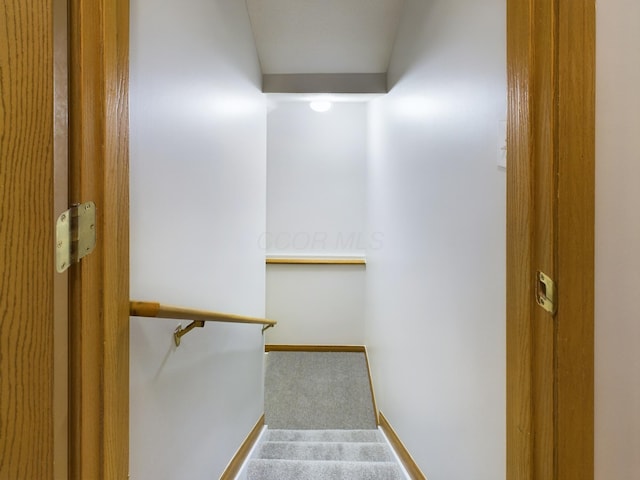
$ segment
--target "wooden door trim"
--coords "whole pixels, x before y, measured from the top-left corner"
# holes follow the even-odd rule
[[[54,374],[56,349],[54,300],[56,277],[55,267],[54,174],[54,120],[53,37],[52,6],[50,2],[26,2],[19,0],[4,1],[0,14],[0,265],[0,397],[0,479],[34,478],[48,480],[55,477],[57,411],[54,402],[57,397]]]
[[[561,295],[556,322],[557,362],[556,420],[557,442],[557,479],[593,480],[594,450],[594,334],[595,180],[595,0],[563,0],[559,4],[559,21],[558,78],[558,130],[557,279]]]
[[[595,111],[594,77],[595,73],[595,0],[538,0],[531,2],[507,0],[508,118],[507,221],[507,479],[593,479],[593,325]],[[544,383],[535,371],[545,353],[540,348],[541,315],[534,299],[534,274],[541,268],[549,268],[558,285],[558,312],[551,324],[555,353],[552,359],[554,378],[550,399],[555,412],[551,433],[542,431],[540,394],[534,390]],[[555,201],[550,210],[540,203],[540,176],[551,174]],[[552,442],[550,464],[540,466],[541,447],[541,436]],[[544,231],[556,245],[549,267],[541,245]],[[552,216],[551,231],[540,226],[548,214]],[[541,169],[539,165],[552,159],[552,171]],[[549,155],[549,142],[554,147]]]
[[[128,0],[118,2],[71,0],[71,100],[71,154],[73,161],[72,191],[79,202],[91,196],[98,199],[100,231],[105,235],[92,260],[75,269],[71,296],[80,300],[72,315],[71,351],[72,413],[71,426],[72,478],[126,478],[128,467],[128,127]],[[560,290],[556,337],[558,348],[556,368],[559,377],[555,399],[558,413],[554,434],[557,444],[554,472],[564,478],[593,478],[593,242],[594,154],[593,49],[595,14],[593,0],[558,0],[554,3],[557,16],[557,149],[558,180],[556,276]],[[535,207],[534,202],[535,175],[533,163],[535,125],[531,105],[536,93],[532,49],[537,45],[534,4],[508,0],[507,26],[509,111],[508,116],[507,231],[507,479],[532,479],[534,405],[532,401],[532,324],[535,306],[533,296]],[[87,289],[95,281],[105,289],[98,292]]]
[[[70,479],[128,479],[129,429],[128,421],[129,401],[129,252],[128,88],[129,0],[69,0],[70,63],[70,194],[73,204],[93,200],[97,207],[97,246],[93,253],[70,270]]]
[[[533,237],[533,171],[531,163],[532,137],[531,106],[528,99],[532,81],[530,58],[531,11],[517,0],[507,0],[507,92],[508,96],[507,135],[508,164],[507,171],[507,219],[506,262],[507,266],[506,321],[507,344],[506,349],[507,381],[506,404],[507,409],[506,452],[507,480],[532,480],[533,451],[531,438],[532,426],[532,380],[531,329],[534,306],[531,301],[533,292],[533,266],[532,261],[534,244]]]
[[[69,157],[68,114],[69,102],[68,79],[68,0],[52,0],[53,32],[53,81],[54,85],[53,140],[54,154],[53,175],[54,209],[51,221],[56,221],[60,214],[69,208]],[[53,372],[54,444],[54,479],[68,479],[69,445],[69,329],[69,277],[67,272],[59,273],[55,272],[54,277],[54,359]]]

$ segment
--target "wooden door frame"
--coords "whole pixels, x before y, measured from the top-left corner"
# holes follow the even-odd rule
[[[507,225],[507,480],[537,479],[533,466],[536,406],[532,396],[533,342],[532,326],[537,314],[534,293],[536,234],[536,155],[540,150],[540,129],[550,127],[558,200],[552,208],[557,249],[553,254],[553,272],[560,294],[554,334],[557,347],[554,363],[557,376],[553,397],[555,407],[553,465],[555,479],[593,479],[593,290],[594,212],[594,74],[595,0],[553,0],[552,11],[537,9],[538,1],[507,0],[508,126]],[[99,214],[99,242],[95,253],[72,271],[70,355],[71,359],[70,478],[125,479],[128,475],[128,342],[129,302],[128,219],[128,0],[70,0],[70,81],[71,195],[73,201],[95,200]],[[535,80],[540,66],[537,47],[551,42],[552,96]],[[541,105],[550,101],[551,125],[539,126]],[[537,27],[541,14],[552,19],[551,39]]]
[[[97,207],[97,246],[93,253],[70,269],[70,304],[69,347],[70,368],[69,479],[128,479],[129,461],[129,203],[128,134],[129,0],[68,0],[69,24],[69,81],[70,199],[72,203],[94,201]]]
[[[64,430],[64,409],[55,408],[61,385],[57,373],[60,338],[57,314],[62,306],[56,303],[58,280],[55,268],[55,209],[58,203],[54,183],[60,123],[54,120],[54,101],[55,89],[53,71],[56,65],[52,4],[47,2],[26,2],[18,0],[8,0],[3,3],[0,16],[0,479],[24,478],[53,479],[57,473],[65,474],[57,466],[58,456],[66,453],[56,448],[61,436],[57,425],[61,415]]]
[[[507,480],[568,479],[593,479],[594,438],[593,430],[594,408],[594,305],[595,61],[595,0],[507,0],[508,115],[507,226]],[[547,268],[559,287],[556,318],[542,315],[535,301],[535,273]],[[548,361],[539,331],[549,328],[553,345],[550,367],[553,373],[550,383],[539,374],[543,362]],[[548,426],[542,417],[548,407],[553,408],[553,418]],[[556,246],[550,251],[544,251],[549,243]]]

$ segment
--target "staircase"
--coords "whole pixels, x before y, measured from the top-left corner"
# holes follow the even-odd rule
[[[381,434],[378,430],[267,430],[248,465],[247,480],[341,479],[358,480],[405,480],[406,478]]]
[[[365,352],[328,352],[273,351],[268,354],[265,375],[265,421],[268,426],[248,462],[243,477],[249,480],[292,480],[296,479],[361,480],[407,480],[405,474],[383,435],[377,428],[375,408]]]

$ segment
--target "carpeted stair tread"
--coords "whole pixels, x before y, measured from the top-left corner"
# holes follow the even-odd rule
[[[358,462],[324,461],[277,460],[255,459],[248,464],[248,478],[264,480],[296,480],[300,479],[313,480],[319,479],[326,480],[405,480],[403,473],[396,463],[390,462]]]
[[[272,351],[267,355],[265,377],[265,423],[271,428],[294,429],[376,429],[377,425],[374,412],[366,357],[363,352],[314,352]]]
[[[265,382],[265,422],[268,426],[248,461],[241,478],[252,480],[406,480],[404,471],[377,425],[366,358],[363,352],[326,352],[270,351],[266,359]]]
[[[261,459],[309,460],[329,460],[367,462],[393,462],[395,459],[385,444],[368,442],[264,442],[260,447],[255,457]]]
[[[378,430],[296,430],[274,429],[268,429],[265,434],[264,441],[280,441],[291,442],[296,441],[301,442],[305,441],[310,442],[383,442],[384,440]]]

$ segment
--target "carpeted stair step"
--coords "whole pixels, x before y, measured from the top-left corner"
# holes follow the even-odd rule
[[[268,426],[242,472],[243,480],[406,480],[404,471],[377,425],[365,352],[270,351],[266,360],[265,381],[265,422]]]
[[[314,352],[272,351],[267,354],[265,376],[265,422],[270,428],[289,429],[377,429],[366,357],[364,352]]]
[[[365,461],[388,462],[394,461],[394,457],[385,445],[381,443],[361,442],[263,442],[255,457],[261,459],[308,460],[328,460],[365,462]]]
[[[404,474],[382,434],[377,430],[299,430],[267,429],[247,465],[247,480],[293,480],[297,479],[358,480],[406,480]]]
[[[295,430],[269,429],[265,432],[264,441],[301,442],[385,442],[378,430],[373,429],[367,430]]]
[[[297,480],[301,479],[314,480],[405,480],[403,473],[396,463],[390,462],[358,462],[324,461],[279,460],[255,459],[248,464],[248,479],[271,480]]]

